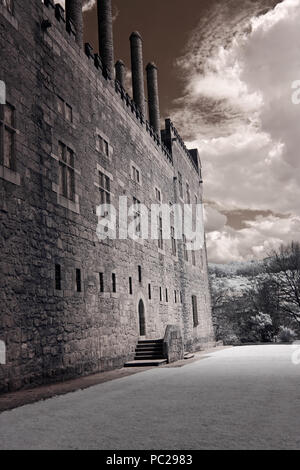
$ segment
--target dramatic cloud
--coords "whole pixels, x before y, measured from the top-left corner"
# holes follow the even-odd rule
[[[292,83],[300,77],[300,0],[285,0],[267,13],[251,19],[248,24],[242,21],[235,31],[235,36],[230,44],[221,45],[215,50],[207,50],[207,40],[202,44],[197,41],[201,35],[203,23],[190,40],[190,52],[177,62],[185,77],[187,84],[184,97],[176,102],[172,116],[179,128],[183,128],[190,141],[191,147],[198,146],[203,160],[206,199],[213,203],[213,211],[207,209],[208,248],[211,261],[225,262],[266,255],[270,248],[300,237],[300,173],[298,151],[300,147],[299,119],[300,107],[292,103]],[[230,225],[230,211],[240,213],[241,221],[240,228]],[[248,220],[249,211],[261,211],[262,216]],[[217,225],[223,220],[216,215],[217,210],[220,216],[227,214],[222,227]],[[203,52],[211,54],[203,60]]]
[[[83,11],[87,11],[92,9],[96,4],[96,0],[84,0],[83,3]],[[65,7],[65,0],[57,0],[56,3],[59,3],[64,9]]]

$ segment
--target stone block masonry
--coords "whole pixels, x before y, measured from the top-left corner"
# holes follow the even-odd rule
[[[142,299],[146,339],[163,339],[167,325],[175,325],[181,330],[185,349],[196,350],[214,343],[205,248],[196,253],[196,265],[185,259],[183,243],[178,242],[176,256],[172,251],[171,241],[165,241],[161,250],[156,240],[144,240],[143,244],[130,240],[107,240],[100,242],[96,235],[97,220],[96,207],[109,192],[110,201],[117,206],[119,196],[135,198],[148,207],[156,201],[156,189],[160,190],[162,202],[184,204],[188,190],[192,202],[202,200],[202,186],[199,160],[197,165],[170,120],[162,132],[162,141],[121,85],[113,80],[111,65],[114,57],[111,48],[106,53],[106,64],[90,49],[81,47],[81,30],[76,34],[76,26],[67,27],[63,10],[55,8],[52,1],[28,0],[14,0],[11,12],[0,2],[0,80],[6,84],[6,108],[1,104],[0,125],[0,245],[1,249],[0,306],[0,340],[6,345],[6,365],[0,365],[0,391],[4,392],[120,367],[127,361],[133,359],[135,347],[140,335],[140,303]],[[69,16],[82,28],[77,9],[72,9],[69,2]],[[197,323],[193,310],[192,295],[197,297]],[[138,169],[140,177],[137,182],[133,168]],[[2,137],[5,128],[8,132],[6,140]],[[14,144],[7,149],[7,139]]]

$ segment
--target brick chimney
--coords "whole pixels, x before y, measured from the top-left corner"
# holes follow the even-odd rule
[[[65,0],[66,21],[71,20],[76,30],[76,41],[81,47],[83,44],[83,23],[82,4],[82,0]]]
[[[110,78],[113,78],[114,68],[114,56],[113,39],[112,16],[112,11],[111,0],[97,0],[98,12],[98,26],[99,48],[99,55],[101,56],[103,64],[105,65],[110,76]]]
[[[118,60],[115,65],[116,75],[116,79],[125,90],[125,85],[126,71],[124,62],[122,60]]]
[[[133,32],[130,37],[131,53],[132,80],[133,96],[134,101],[140,110],[143,116],[145,115],[145,103],[144,80],[143,60],[142,39],[138,32]]]
[[[158,90],[158,71],[156,65],[153,63],[148,63],[146,68],[147,76],[148,100],[149,114],[149,118],[150,124],[154,130],[157,134],[161,141],[160,120],[159,95]]]

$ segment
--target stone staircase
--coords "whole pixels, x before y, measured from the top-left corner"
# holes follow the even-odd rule
[[[163,339],[157,340],[140,340],[137,345],[135,352],[135,356],[134,361],[130,361],[125,364],[125,367],[136,367],[159,366],[168,362],[164,355],[163,350]]]

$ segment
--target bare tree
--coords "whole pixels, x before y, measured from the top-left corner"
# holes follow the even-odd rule
[[[273,251],[271,260],[267,268],[267,271],[277,292],[279,303],[279,309],[286,314],[290,316],[293,321],[300,327],[300,244],[297,242],[293,242],[286,246],[281,246],[279,250],[275,250]]]

